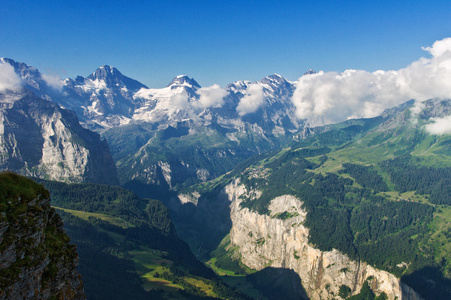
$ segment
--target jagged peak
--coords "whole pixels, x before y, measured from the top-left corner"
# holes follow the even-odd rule
[[[4,57],[1,57],[0,60],[2,63],[8,63],[12,65],[16,62],[12,59]]]
[[[279,85],[286,84],[288,81],[282,76],[278,74],[275,73],[272,75],[267,76],[260,81],[261,83],[266,84],[270,84]]]
[[[199,88],[201,87],[194,79],[189,77],[185,75],[178,75],[169,83],[168,87],[170,86],[177,85],[181,85],[190,86],[195,88]]]
[[[282,76],[276,73],[273,74],[266,77],[265,78],[278,81],[282,80],[285,81],[287,80]]]
[[[275,73],[274,74],[267,77],[274,78],[283,78],[284,80],[284,77],[279,74]]]
[[[229,84],[229,86],[246,86],[252,83],[251,81],[247,80],[238,80],[240,81],[236,81]]]
[[[2,63],[6,63],[11,65],[15,70],[18,73],[23,73],[26,71],[30,73],[35,73],[35,75],[39,75],[40,77],[40,73],[36,67],[30,66],[23,62],[19,62],[14,60],[10,58],[2,57],[0,60]]]
[[[108,86],[113,86],[118,84],[122,86],[123,84],[128,88],[133,90],[143,88],[148,88],[143,84],[122,74],[117,68],[107,65],[103,65],[97,69],[97,70],[87,77],[87,79],[94,80],[104,80]]]
[[[303,75],[307,75],[316,74],[317,72],[316,71],[312,69],[308,69]]]
[[[104,80],[111,77],[122,77],[123,75],[119,70],[114,67],[112,67],[108,65],[104,65],[100,67],[94,72],[90,75],[89,74],[88,79],[94,80],[99,79],[104,79]]]
[[[246,88],[253,82],[246,80],[239,80],[241,81],[236,81],[232,83],[229,84],[226,88],[227,90],[235,92],[242,92],[246,90]]]

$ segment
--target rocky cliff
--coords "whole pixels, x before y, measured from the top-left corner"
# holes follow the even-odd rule
[[[239,207],[243,198],[258,197],[259,192],[248,190],[237,180],[224,188],[231,202],[231,212],[232,228],[230,232],[231,247],[237,246],[242,263],[253,269],[260,270],[266,267],[286,268],[294,270],[300,277],[304,288],[311,299],[332,299],[336,298],[342,285],[349,287],[353,294],[358,294],[365,281],[368,281],[371,288],[378,295],[383,292],[391,299],[419,299],[418,295],[393,275],[387,272],[376,269],[362,261],[355,261],[336,250],[328,251],[321,251],[310,244],[308,238],[310,230],[303,225],[307,214],[302,207],[302,201],[290,195],[281,196],[272,200],[269,207],[270,215],[261,215],[246,208]]]
[[[0,299],[46,299],[50,298],[61,299],[85,299],[81,277],[76,269],[78,261],[78,256],[74,245],[69,244],[69,238],[64,231],[61,218],[50,205],[50,199],[48,191],[41,186],[28,179],[12,173],[0,173]]]
[[[117,172],[106,141],[101,141],[99,135],[81,127],[74,112],[62,109],[58,105],[37,97],[25,89],[21,88],[15,91],[9,91],[0,94],[0,169],[8,169],[25,175],[53,180],[72,182],[93,182],[113,184],[117,184]]]

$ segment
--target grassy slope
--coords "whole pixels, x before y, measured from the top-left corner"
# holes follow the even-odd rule
[[[90,212],[76,210],[57,207],[54,206],[54,208],[71,214],[77,217],[86,221],[87,221],[91,218],[96,218],[107,222],[115,226],[122,227],[120,228],[125,228],[134,227],[133,225],[121,218],[110,215],[98,213],[94,213]]]

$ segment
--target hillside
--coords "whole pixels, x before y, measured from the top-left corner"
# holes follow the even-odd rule
[[[428,100],[420,104],[412,102],[387,111],[378,118],[348,121],[344,123],[313,129],[312,136],[278,152],[255,157],[220,179],[192,189],[200,193],[198,207],[205,202],[230,204],[230,221],[226,230],[216,230],[218,240],[229,232],[228,258],[257,271],[266,267],[279,267],[297,270],[309,297],[317,299],[330,298],[337,294],[342,285],[349,287],[353,294],[357,294],[369,277],[377,279],[369,285],[378,294],[384,292],[390,297],[411,294],[409,286],[426,299],[450,298],[451,262],[450,252],[451,238],[450,200],[451,191],[450,134],[430,134],[428,126],[450,114],[451,101]],[[192,247],[198,247],[205,241],[197,241],[187,233],[187,240],[191,240]],[[199,222],[207,224],[209,218],[204,216]],[[219,261],[218,252],[213,252],[213,258]],[[384,285],[393,286],[393,290],[386,290]]]
[[[85,299],[81,277],[76,268],[78,261],[78,256],[75,246],[70,243],[70,239],[63,229],[62,219],[50,205],[49,193],[43,186],[21,176],[4,171],[0,176],[0,299]]]

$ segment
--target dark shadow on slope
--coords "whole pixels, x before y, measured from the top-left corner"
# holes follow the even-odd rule
[[[232,223],[230,217],[230,202],[225,194],[221,192],[214,191],[203,195],[199,198],[197,205],[192,203],[180,204],[176,207],[178,200],[172,199],[169,205],[171,213],[171,217],[175,225],[177,232],[181,238],[189,244],[193,252],[198,259],[208,259],[209,253],[217,248],[221,241],[230,231]]]
[[[174,191],[170,191],[169,187],[166,182],[163,181],[159,184],[145,184],[138,180],[133,180],[124,184],[122,187],[131,191],[141,198],[147,198],[156,199],[161,201],[166,204],[167,200],[177,195]]]
[[[169,126],[165,129],[157,132],[156,136],[163,140],[167,140],[171,138],[178,138],[189,134],[189,128],[187,127],[181,126],[181,123],[179,122],[176,127]]]
[[[189,244],[192,251],[198,259],[208,258],[208,254],[212,251],[217,248],[222,239],[227,235],[231,228],[230,211],[230,202],[225,194],[216,190],[205,194],[200,197],[197,204],[189,203],[182,204],[178,198],[176,192],[170,190],[168,184],[155,185],[143,183],[137,180],[126,182],[123,187],[133,192],[141,198],[148,198],[160,200],[169,209],[171,218],[176,228],[177,233],[180,238]]]
[[[423,268],[408,275],[402,277],[401,281],[406,284],[413,289],[422,296],[425,300],[444,299],[451,299],[451,280],[443,276],[443,274],[438,267],[427,266]]]
[[[293,271],[294,270],[279,268],[267,267],[267,268],[247,276],[245,278],[249,281],[269,299],[273,299],[277,300],[282,299],[309,299],[305,290],[302,285],[301,279],[298,274]]]

